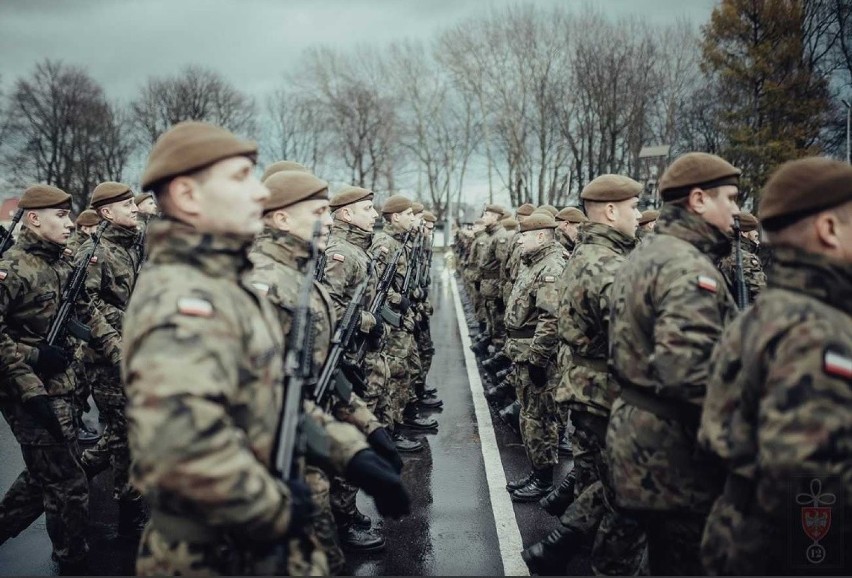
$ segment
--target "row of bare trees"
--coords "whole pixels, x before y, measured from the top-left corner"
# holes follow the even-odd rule
[[[541,9],[524,5],[488,11],[442,31],[429,41],[403,41],[384,46],[363,46],[347,51],[325,47],[310,48],[270,95],[246,95],[213,70],[191,65],[172,76],[148,78],[132,101],[122,104],[111,101],[83,68],[46,60],[5,90],[0,125],[0,163],[14,182],[48,181],[73,193],[78,209],[97,180],[132,179],[151,144],[172,124],[184,119],[209,120],[262,143],[262,163],[287,158],[301,162],[333,182],[357,184],[383,193],[411,191],[442,215],[450,203],[463,202],[470,183],[487,187],[488,198],[517,205],[526,202],[565,205],[575,201],[582,186],[599,174],[616,171],[642,180],[649,176],[639,154],[646,145],[671,144],[671,155],[687,150],[704,150],[727,155],[754,176],[746,184],[746,195],[756,190],[773,162],[812,152],[840,153],[843,149],[845,111],[840,102],[852,100],[852,0],[721,0],[710,21],[701,28],[685,21],[656,26],[634,17],[614,19],[595,10]]]

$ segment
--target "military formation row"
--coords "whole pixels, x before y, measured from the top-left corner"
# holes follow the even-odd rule
[[[420,412],[442,407],[434,389],[425,387],[432,356],[429,291],[434,216],[403,196],[392,196],[381,209],[384,228],[376,233],[372,191],[349,186],[330,196],[328,183],[291,160],[272,164],[260,180],[253,174],[257,146],[213,125],[185,121],[162,135],[151,151],[138,196],[124,183],[100,183],[72,236],[69,195],[54,187],[36,184],[25,191],[19,204],[22,231],[0,261],[0,346],[3,368],[0,409],[19,443],[26,467],[0,503],[0,544],[17,535],[43,513],[60,570],[86,572],[90,479],[111,468],[119,511],[118,534],[142,535],[135,569],[141,574],[324,574],[341,572],[345,562],[342,547],[381,550],[385,539],[355,504],[359,487],[374,498],[380,515],[404,517],[411,506],[400,476],[404,463],[400,454],[421,451],[422,441],[403,435],[402,430],[435,431],[438,423]],[[107,426],[96,445],[80,452],[81,419],[90,391]],[[152,204],[158,217],[140,216]]]
[[[658,214],[637,211],[642,185],[622,175],[602,175],[581,191],[583,209],[520,206],[512,219],[502,207],[488,204],[481,219],[457,238],[456,255],[481,331],[473,349],[480,357],[490,400],[516,400],[500,413],[508,417],[518,407],[518,429],[532,468],[529,474],[506,485],[514,501],[538,501],[544,510],[561,518],[559,528],[521,553],[533,573],[560,575],[576,552],[590,548],[593,570],[601,574],[766,574],[849,568],[852,563],[842,545],[852,537],[852,386],[852,168],[846,163],[812,157],[780,166],[763,190],[758,219],[737,208],[739,170],[718,156],[691,152],[673,161],[659,182],[664,203]],[[552,483],[560,430],[569,432],[574,467],[559,485]],[[838,507],[830,534],[831,514],[808,508],[830,502]],[[765,237],[758,247],[758,227]]]

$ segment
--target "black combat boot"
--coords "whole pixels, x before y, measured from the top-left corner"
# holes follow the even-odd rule
[[[511,497],[514,502],[531,502],[538,501],[552,491],[553,487],[552,479],[553,477],[553,468],[551,467],[535,470],[534,475],[526,485],[511,492]]]
[[[470,348],[477,356],[481,357],[487,355],[489,346],[491,345],[490,335],[486,334],[484,338],[471,345]]]
[[[436,430],[439,424],[433,419],[423,417],[418,413],[414,404],[409,403],[403,411],[403,420],[402,425],[409,428],[417,430]]]
[[[520,415],[520,402],[516,400],[505,407],[498,412],[498,414],[502,421],[519,435],[520,435],[520,427],[519,423]]]
[[[372,528],[372,521],[370,517],[360,511],[356,506],[354,514],[352,520],[352,525],[359,529],[366,530]]]
[[[494,403],[509,402],[511,397],[511,392],[515,390],[513,385],[504,380],[494,386],[487,388],[485,394],[487,399]]]
[[[511,365],[511,361],[502,351],[498,351],[496,354],[482,362],[483,369],[493,375],[494,375],[501,370]]]
[[[433,410],[441,408],[443,405],[443,401],[434,396],[426,395],[425,388],[425,384],[421,384],[420,386],[415,388],[415,393],[417,397],[416,404],[418,408],[423,409]]]
[[[522,551],[521,555],[531,574],[544,575],[564,575],[568,563],[577,552],[582,541],[580,536],[571,530],[561,525],[539,542]]]
[[[572,444],[568,433],[566,429],[560,437],[558,445],[558,451],[559,455],[573,456],[573,451]]]
[[[432,396],[436,395],[437,391],[437,388],[431,387],[427,388],[426,387],[423,391],[424,394],[428,396]]]
[[[530,481],[534,475],[534,471],[531,470],[530,472],[518,479],[508,482],[506,486],[506,489],[511,492],[527,485]]]
[[[539,501],[539,505],[548,513],[553,516],[560,516],[574,500],[574,490],[576,478],[573,468],[557,487],[545,497]]]
[[[375,551],[382,550],[385,546],[385,540],[383,536],[374,529],[370,528],[366,529],[360,528],[350,520],[338,521],[338,534],[341,546],[347,549],[361,551]]]
[[[396,431],[392,435],[392,439],[398,452],[403,453],[411,453],[419,451],[423,449],[423,445],[420,441],[409,438]]]
[[[495,381],[499,383],[505,380],[511,373],[514,367],[510,364],[508,367],[499,371],[495,374]]]
[[[119,501],[118,534],[125,537],[135,537],[141,535],[148,518],[148,508],[142,497],[140,496],[133,498],[124,498]]]

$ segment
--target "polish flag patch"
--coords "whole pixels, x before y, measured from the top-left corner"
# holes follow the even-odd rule
[[[212,317],[214,311],[213,306],[210,302],[204,299],[192,297],[186,297],[178,299],[178,312],[184,315],[207,318]]]
[[[269,285],[264,283],[258,282],[253,282],[252,284],[256,290],[260,292],[264,297],[268,294],[270,287]]]
[[[90,260],[90,264],[96,264],[98,261],[98,257],[95,255],[93,255]]]
[[[384,253],[388,253],[389,251],[388,247],[384,246],[380,246],[380,251]]]
[[[341,254],[335,253],[334,255],[333,253],[332,259],[340,262],[344,262],[345,260],[345,256]]]
[[[716,293],[718,289],[717,281],[710,277],[706,276],[700,275],[697,281],[698,287],[709,292]]]
[[[833,351],[826,350],[824,354],[824,371],[826,374],[836,376],[847,379],[852,379],[852,358],[845,356]]]
[[[66,247],[63,251],[63,254],[67,256],[71,256],[73,253],[72,249]]]
[[[6,279],[7,275],[8,274],[4,271],[0,271],[0,281],[2,281]]]

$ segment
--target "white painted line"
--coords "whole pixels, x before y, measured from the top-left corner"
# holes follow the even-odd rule
[[[455,277],[450,273],[450,282],[452,289],[468,378],[474,405],[489,492],[504,572],[505,576],[529,576],[529,570],[520,555],[523,548],[522,540],[511,500],[505,488],[507,483],[482,383],[479,376],[475,358],[470,349],[471,342]]]

